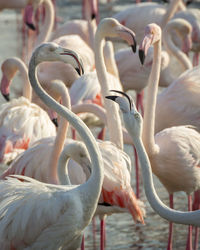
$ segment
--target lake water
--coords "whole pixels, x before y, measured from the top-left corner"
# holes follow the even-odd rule
[[[141,200],[145,203],[146,209],[145,225],[140,225],[133,222],[131,215],[127,214],[118,214],[107,217],[106,222],[107,237],[106,246],[106,250],[113,250],[118,249],[122,250],[127,249],[144,249],[148,250],[153,249],[166,249],[168,237],[168,222],[157,215],[151,208],[146,199],[142,186],[141,187]],[[0,64],[6,58],[13,56],[19,56],[21,51],[21,36],[20,32],[16,32],[16,25],[21,19],[20,12],[15,12],[11,10],[7,10],[0,13],[1,24],[0,27],[1,34],[0,57]],[[57,14],[65,20],[75,18],[81,18],[81,10],[80,1],[76,0],[70,1],[57,0]],[[187,226],[179,225],[174,225],[174,234],[173,243],[174,249],[185,249],[187,238]],[[131,5],[133,1],[122,0],[120,1],[115,1],[115,6],[112,7],[100,2],[100,12],[102,17],[111,16],[113,13]],[[99,249],[99,221],[96,217],[96,228],[97,232],[96,239],[96,248],[94,246],[92,230],[91,224],[85,231],[85,248],[89,250],[96,249]],[[187,198],[185,194],[180,192],[180,193],[175,194],[174,203],[176,209],[187,210]],[[168,204],[168,195],[166,191],[160,183],[158,179],[154,176],[155,186],[159,196],[164,203]],[[131,156],[132,162],[134,160],[132,147],[126,145],[124,150]],[[135,187],[135,175],[133,167],[132,176],[132,186]],[[0,102],[4,102],[3,98],[0,95]]]

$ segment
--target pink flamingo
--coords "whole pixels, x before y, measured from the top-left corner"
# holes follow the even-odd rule
[[[85,143],[91,158],[92,166],[92,172],[88,181],[82,185],[64,186],[42,183],[28,177],[21,176],[10,178],[1,182],[1,190],[0,199],[1,205],[0,218],[4,212],[5,220],[1,220],[1,245],[2,249],[31,247],[36,249],[40,248],[47,249],[50,247],[55,249],[60,248],[76,249],[80,246],[82,235],[84,230],[90,222],[94,214],[100,194],[103,178],[103,165],[102,158],[95,140],[87,126],[74,114],[56,102],[41,89],[43,97],[46,103],[51,108],[55,107],[55,111],[66,118],[77,130]],[[37,79],[35,75],[35,69],[40,62],[40,58],[45,56],[40,54],[40,47],[33,54],[32,58],[29,65],[29,76],[35,90],[41,88],[37,83]],[[46,47],[45,54],[47,60],[58,60],[62,57],[64,62],[63,54],[66,54],[66,50],[53,44]],[[9,216],[11,206],[15,211],[17,216],[13,216]],[[12,229],[21,227],[20,234],[15,230],[14,234],[11,233]],[[26,210],[26,216],[18,216],[23,210],[24,215]],[[24,179],[24,183],[16,178]],[[12,193],[13,189],[15,189],[15,194]],[[4,202],[10,200],[6,205]],[[42,45],[43,49],[47,45]],[[32,203],[31,210],[29,208]],[[47,206],[47,201],[50,206]]]
[[[147,89],[147,99],[145,103],[145,110],[143,130],[143,141],[152,165],[152,170],[154,173],[160,180],[166,188],[170,195],[170,206],[173,206],[172,193],[179,191],[184,191],[189,195],[194,191],[199,189],[200,187],[198,175],[198,162],[200,158],[198,149],[200,146],[199,142],[200,138],[199,134],[194,130],[186,126],[172,127],[164,130],[154,136],[155,113],[156,101],[160,70],[161,55],[161,30],[159,26],[155,24],[149,24],[145,30],[145,36],[140,45],[139,55],[142,63],[144,62],[146,53],[150,45],[154,45],[154,59]],[[172,223],[170,223],[170,233],[169,237],[168,248],[172,249]],[[189,231],[188,246],[191,247],[191,227],[189,227]],[[191,209],[191,201],[189,197],[188,208]],[[184,184],[180,176],[180,172],[184,179]]]
[[[151,164],[142,141],[142,127],[143,123],[142,118],[139,112],[137,111],[135,106],[131,99],[126,93],[120,92],[122,94],[126,96],[126,98],[119,96],[107,96],[106,98],[110,99],[116,102],[119,106],[122,113],[123,119],[127,130],[131,136],[137,150],[138,156],[139,156],[140,164],[142,170],[143,182],[146,196],[153,210],[157,213],[163,218],[169,221],[185,225],[193,225],[197,227],[200,225],[199,221],[200,217],[200,210],[189,212],[177,211],[166,206],[159,198],[154,186],[152,172]],[[118,90],[114,92],[119,92]]]
[[[112,204],[117,204],[123,207],[124,205],[131,209],[131,213],[134,217],[134,219],[139,220],[142,222],[142,214],[137,201],[134,196],[133,191],[131,197],[129,198],[129,194],[127,193],[131,192],[131,187],[127,179],[128,178],[122,179],[120,177],[121,182],[122,182],[120,186],[120,183],[118,189],[116,186],[115,190],[117,190],[112,194],[113,198],[110,202]],[[126,178],[127,172],[130,179],[130,175],[128,171],[126,165],[124,169],[125,171],[126,172],[122,171],[116,172],[116,170],[113,170],[117,178],[117,179],[123,174],[124,174]],[[113,207],[112,209],[108,208],[109,214],[114,210],[115,212],[118,211],[122,212],[124,210],[117,209]],[[119,156],[116,154],[115,158],[115,162],[114,162],[113,163],[114,166],[112,168],[116,167],[119,168],[120,165],[116,166],[116,157],[121,157],[122,157],[120,153]],[[110,154],[111,151],[109,150],[113,150],[113,146],[111,144],[107,150],[107,151]],[[108,182],[110,181],[106,181],[108,187],[111,187],[111,183]],[[108,196],[103,198],[106,200],[109,198],[110,200],[111,198],[112,197]],[[24,170],[21,172],[25,173],[29,171],[28,170]],[[130,202],[127,203],[127,199],[132,199],[130,201]],[[104,191],[104,197],[106,193],[107,195],[106,189]],[[109,159],[110,160],[111,155],[108,155]],[[51,54],[52,52],[52,47],[50,50]],[[40,148],[41,150],[40,143],[39,145],[38,145]],[[129,188],[127,190],[127,192],[125,188]],[[126,182],[123,184],[124,180]],[[135,205],[135,207],[134,209],[133,205]],[[122,162],[122,159],[119,161]],[[115,152],[119,152],[117,151],[115,150]],[[104,145],[103,149],[105,147]],[[106,156],[105,159],[107,159]],[[106,177],[103,178],[106,179]],[[103,210],[101,209],[100,209],[101,211]],[[128,161],[129,163],[129,158]],[[124,187],[123,189],[121,188]],[[125,198],[122,197],[124,196]],[[116,195],[116,199],[115,197]]]
[[[141,203],[136,199],[134,194],[130,185],[130,174],[127,168],[130,168],[130,160],[126,154],[118,149],[112,144],[108,142],[99,143],[101,146],[101,151],[104,155],[104,163],[106,171],[104,177],[104,187],[102,195],[100,207],[96,213],[97,214],[104,212],[104,213],[111,214],[114,212],[126,212],[128,208],[134,219],[134,220],[143,222],[143,213],[140,207]],[[58,158],[59,153],[58,153],[61,149],[65,136],[63,136],[66,132],[62,131],[61,125],[63,126],[63,121],[59,128],[59,134],[58,134],[54,144],[55,149],[53,150],[53,154],[51,154],[53,147],[52,142],[55,138],[40,140],[36,146],[31,148],[17,159],[8,170],[3,174],[2,178],[9,174],[14,173],[27,174],[32,177],[42,178],[42,181],[46,181],[48,180],[55,181],[55,170],[57,165],[56,162]],[[48,163],[43,156],[47,153],[41,154],[43,150],[47,152],[51,155],[50,160],[50,165],[52,170],[48,171],[48,175],[45,174],[49,167]],[[36,152],[36,155],[39,149],[41,157],[40,164],[36,164],[37,168],[31,164],[36,161],[30,159],[37,159],[34,156]],[[103,206],[104,202],[109,202],[109,204],[113,205],[112,208]],[[60,91],[64,94],[64,90]],[[58,141],[60,141],[59,147],[58,145]],[[40,167],[45,166],[47,167]]]

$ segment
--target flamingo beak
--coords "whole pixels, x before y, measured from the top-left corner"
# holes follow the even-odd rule
[[[78,57],[74,52],[73,54],[73,51],[66,50],[65,49],[63,53],[60,53],[60,55],[69,55],[73,57],[77,63],[79,67],[77,68],[75,68],[75,69],[80,76],[84,74],[84,69],[82,61]]]
[[[115,95],[111,96],[106,96],[104,97],[113,101],[115,101],[118,96],[113,96]]]
[[[145,58],[145,54],[143,50],[139,50],[139,58],[142,65],[144,64]]]
[[[149,36],[149,34],[145,36],[141,43],[139,47],[139,57],[142,65],[144,64],[145,58],[147,54],[148,50],[152,43],[153,37],[153,36],[151,33]]]
[[[10,97],[9,93],[7,94],[3,94],[3,98],[4,97],[6,101],[10,101]]]
[[[117,30],[121,38],[127,42],[132,49],[134,53],[136,52],[137,42],[136,44],[135,36],[134,32],[126,27],[122,25],[119,25],[121,26],[117,28]]]
[[[58,119],[57,118],[53,118],[52,121],[54,123],[55,127],[58,127]]]
[[[24,16],[23,18],[25,23],[30,29],[35,31],[36,29],[34,24],[33,23],[33,15],[34,11],[33,6],[29,4],[30,5],[28,5],[25,7]]]

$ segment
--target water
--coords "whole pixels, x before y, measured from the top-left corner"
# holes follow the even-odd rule
[[[144,249],[148,250],[152,249],[166,249],[168,237],[168,222],[157,215],[151,208],[146,199],[142,186],[141,187],[141,200],[145,203],[146,209],[145,225],[136,224],[134,223],[130,214],[117,214],[107,217],[106,222],[107,237],[106,244],[106,249],[111,250],[118,249],[122,250],[129,249]],[[20,32],[16,32],[16,20],[20,20],[21,16],[19,12],[15,12],[11,10],[7,10],[0,13],[1,24],[0,27],[1,35],[0,58],[0,63],[2,63],[4,59],[10,56],[19,56],[21,49],[21,36]],[[81,10],[80,1],[76,0],[67,1],[57,0],[57,14],[65,20],[76,18],[81,18]],[[187,238],[187,226],[175,224],[174,227],[174,234],[173,243],[174,249],[185,249]],[[132,0],[115,1],[115,6],[112,7],[101,3],[100,8],[101,17],[112,16],[113,13],[132,4]],[[85,231],[85,248],[89,250],[95,249],[99,249],[99,219],[96,217],[96,248],[94,244],[91,224]],[[176,194],[174,200],[175,208],[183,211],[187,211],[187,196],[181,192]],[[168,204],[168,194],[158,179],[154,175],[154,181],[156,190],[159,196],[164,203]],[[131,157],[134,166],[133,148],[126,145],[125,150]],[[132,175],[132,185],[135,189],[135,174],[133,168]],[[4,102],[3,98],[0,95],[0,102]],[[197,2],[195,6],[199,6],[199,2]]]

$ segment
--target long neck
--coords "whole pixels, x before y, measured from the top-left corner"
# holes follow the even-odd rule
[[[39,34],[35,43],[35,48],[39,46],[40,44],[48,41],[50,37],[51,33],[53,29],[55,13],[54,12],[54,8],[52,3],[51,0],[45,0],[44,2],[45,14],[45,18],[43,26],[42,26]]]
[[[23,61],[17,58],[13,58],[14,61],[15,59],[15,63],[18,69],[22,76],[23,82],[23,96],[27,98],[27,99],[31,101],[32,97],[32,89],[28,76],[28,71],[27,67]]]
[[[171,1],[170,1],[169,5],[165,14],[162,19],[160,27],[163,29],[166,25],[168,21],[172,18],[178,8],[179,4],[182,0],[173,0]]]
[[[104,48],[104,52],[105,64],[108,72],[114,76],[115,77],[119,79],[119,74],[115,60],[114,55],[114,51],[113,44],[109,41],[108,40],[105,44]]]
[[[155,189],[154,186],[151,168],[149,160],[146,152],[143,145],[141,138],[139,138],[133,137],[135,147],[136,147],[142,170],[143,182],[146,196],[152,208],[163,218],[176,223],[183,224],[189,224],[199,226],[200,214],[200,209],[199,211],[191,212],[184,212],[178,211],[171,209],[164,204],[160,199],[157,194]]]
[[[166,27],[166,28],[163,33],[163,42],[166,49],[169,53],[170,54],[174,55],[177,59],[182,65],[184,69],[185,70],[190,69],[192,68],[192,64],[189,59],[187,55],[181,51],[179,47],[176,46],[172,40],[171,30],[170,27]]]
[[[60,174],[58,179],[57,171],[58,161],[60,154],[63,149],[63,148],[65,141],[67,135],[68,123],[63,117],[61,117],[57,133],[52,150],[52,152],[49,161],[49,178],[51,182],[51,183],[58,184],[59,182],[64,185],[64,184],[65,183],[61,182],[60,177],[61,176]],[[57,86],[57,90],[59,90],[61,96],[62,104],[63,105],[69,109],[71,109],[69,93],[64,85],[62,86]],[[65,176],[64,174],[62,177],[62,181],[65,177]]]
[[[104,175],[103,172],[103,163],[100,151],[96,142],[96,141],[91,132],[81,119],[69,110],[55,101],[55,100],[44,91],[38,81],[36,74],[36,68],[37,66],[35,62],[37,53],[33,53],[31,60],[29,64],[29,76],[31,84],[33,88],[38,95],[44,102],[50,108],[56,111],[60,115],[64,117],[78,132],[85,144],[89,152],[92,164],[92,173],[90,177],[87,182],[81,185],[77,188],[77,192],[85,199],[85,203],[83,203],[88,205],[88,210],[90,214],[94,214],[96,207],[97,202],[99,198]]]
[[[154,44],[154,48],[153,63],[150,75],[148,80],[147,95],[145,105],[144,123],[143,128],[143,141],[148,154],[152,155],[153,154],[157,152],[157,146],[155,143],[154,134],[155,128],[155,119],[156,99],[158,91],[158,86],[160,73],[161,57],[161,40],[160,40]]]
[[[68,153],[68,144],[63,150],[61,154],[60,155],[58,162],[58,171],[57,169],[59,182],[61,185],[71,185],[70,178],[69,178],[67,165],[70,158],[70,155]]]
[[[107,118],[109,132],[110,136],[110,140],[114,143],[121,149],[123,149],[123,140],[121,122],[119,114],[117,105],[114,103],[104,98],[105,96],[110,94],[109,89],[108,78],[106,69],[103,57],[103,39],[100,34],[100,29],[99,31],[97,27],[97,31],[95,35],[95,62],[98,79],[100,83],[101,87],[102,95],[104,99],[104,103],[107,113],[108,120]]]

